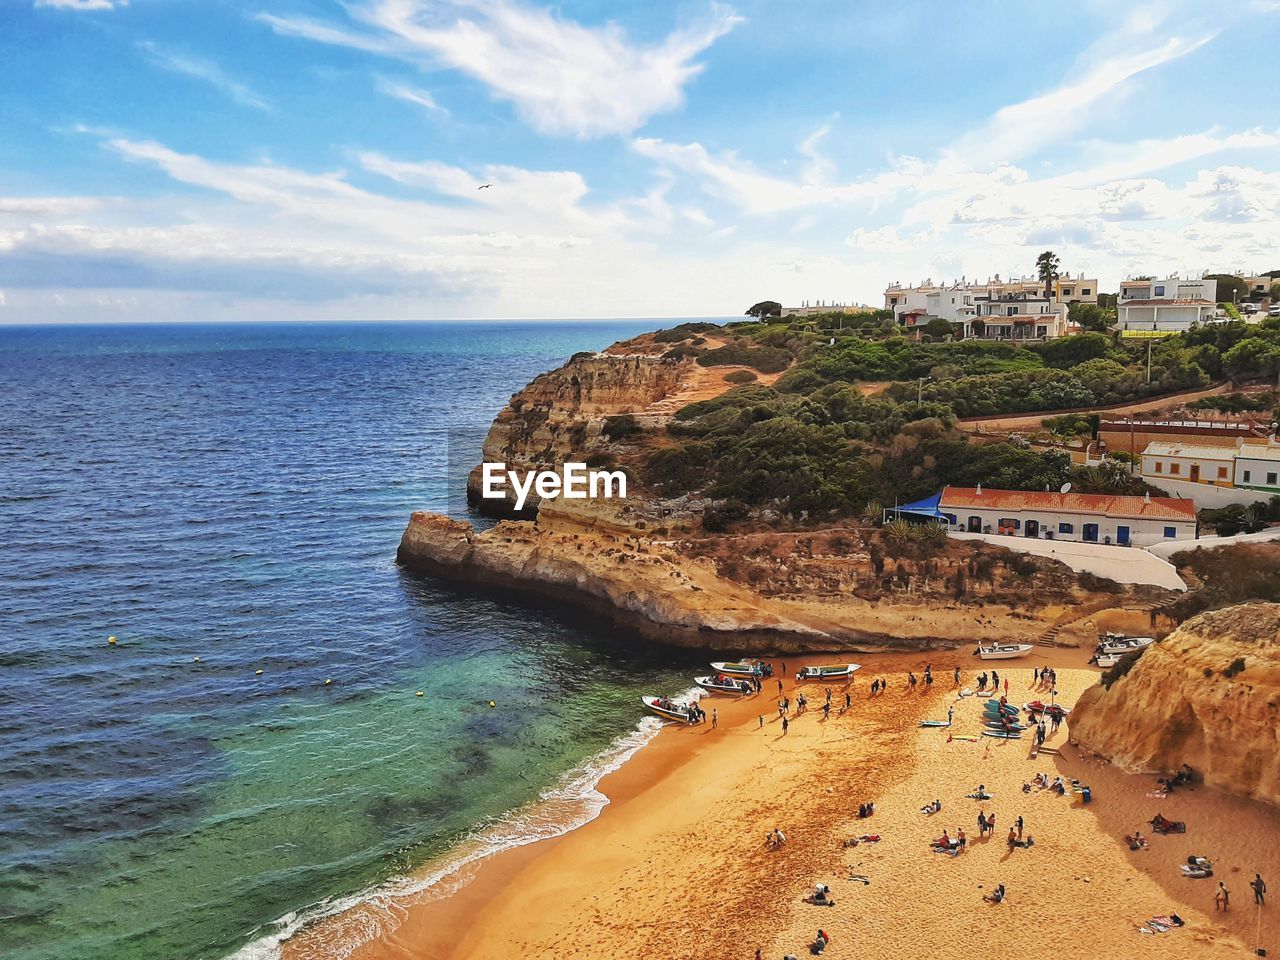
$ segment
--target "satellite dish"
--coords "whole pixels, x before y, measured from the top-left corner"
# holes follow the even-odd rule
[[[1060,489],[1060,494],[1066,494],[1070,492],[1072,486],[1071,482],[1065,482]]]

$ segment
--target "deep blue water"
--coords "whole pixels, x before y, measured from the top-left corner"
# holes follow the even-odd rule
[[[687,687],[688,665],[548,611],[518,607],[408,576],[393,563],[396,544],[412,509],[447,509],[449,434],[479,436],[513,391],[578,350],[597,349],[660,322],[558,323],[144,325],[0,328],[0,951],[9,960],[223,957],[273,931],[272,921],[326,899],[355,893],[439,855],[477,825],[524,803],[637,723],[640,689]]]

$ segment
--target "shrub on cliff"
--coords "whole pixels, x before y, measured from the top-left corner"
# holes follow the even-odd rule
[[[719,329],[715,324],[707,322],[692,322],[681,324],[669,329],[659,330],[653,335],[654,343],[671,343],[693,339],[697,334],[715,331]]]
[[[725,532],[732,523],[746,519],[750,514],[749,508],[740,501],[730,499],[709,506],[704,510],[702,521],[703,528],[710,532]]]
[[[764,373],[775,373],[786,369],[792,361],[792,354],[784,348],[764,346],[756,347],[736,341],[718,348],[707,351],[698,356],[697,362],[703,366],[740,365],[750,367]]]
[[[723,378],[725,382],[736,385],[754,382],[758,379],[754,372],[747,370],[736,370],[726,374]]]
[[[611,440],[619,440],[628,438],[640,433],[641,429],[634,416],[630,414],[622,414],[606,417],[602,429],[603,436]]]

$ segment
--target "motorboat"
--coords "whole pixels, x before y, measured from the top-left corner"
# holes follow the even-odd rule
[[[742,661],[738,662],[713,662],[709,665],[718,673],[733,676],[750,676],[761,677],[765,675],[764,665],[758,661]]]
[[[642,703],[651,711],[662,718],[688,724],[694,723],[694,715],[690,705],[677,702],[668,697],[641,696]]]
[[[1103,654],[1123,654],[1142,649],[1154,643],[1155,639],[1151,637],[1128,637],[1109,635],[1099,644],[1099,651]]]
[[[738,695],[752,693],[754,689],[749,681],[721,674],[716,676],[695,677],[695,683],[701,688],[710,692],[734,694]]]
[[[1019,658],[1028,654],[1034,649],[1032,644],[996,644],[985,647],[980,645],[975,652],[982,660],[999,660]]]
[[[1098,666],[1102,668],[1107,668],[1114,667],[1118,662],[1121,656],[1119,653],[1104,653],[1096,655],[1092,661]]]
[[[860,669],[860,664],[852,663],[815,666],[807,666],[801,669],[796,675],[797,681],[811,680],[816,681],[850,679],[854,673]]]

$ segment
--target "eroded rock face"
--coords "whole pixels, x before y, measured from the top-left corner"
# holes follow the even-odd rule
[[[669,360],[652,355],[578,354],[560,368],[540,375],[514,396],[492,423],[483,445],[483,461],[506,463],[510,469],[529,470],[557,469],[565,460],[583,459],[608,447],[608,438],[602,435],[607,417],[639,412],[676,392],[692,369],[692,360]],[[477,467],[468,478],[468,499],[474,506],[491,515],[514,516],[512,506],[505,501],[487,500],[479,496],[480,475]],[[524,512],[526,518],[536,514],[536,499]]]
[[[1245,604],[1199,615],[1144,653],[1128,673],[1106,690],[1100,685],[1085,692],[1071,715],[1072,739],[1134,772],[1166,772],[1188,763],[1204,775],[1207,784],[1235,794],[1280,805],[1280,604]]]
[[[410,569],[460,582],[501,587],[505,593],[519,593],[597,613],[654,640],[671,645],[749,650],[764,648],[782,650],[829,649],[837,643],[826,633],[760,608],[749,592],[727,583],[717,589],[683,569],[676,551],[615,535],[592,524],[557,531],[526,521],[504,521],[479,534],[469,524],[426,512],[413,513],[396,555],[399,562]]]

